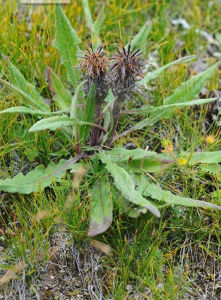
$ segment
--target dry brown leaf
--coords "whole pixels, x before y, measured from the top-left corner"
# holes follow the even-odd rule
[[[10,281],[16,273],[20,273],[24,268],[25,267],[25,263],[23,259],[22,261],[17,264],[14,266],[3,275],[0,279],[0,285],[3,285]]]
[[[38,223],[39,222],[46,217],[50,216],[50,211],[45,209],[46,210],[42,210],[38,211],[36,215],[35,214],[35,219]]]
[[[97,240],[92,239],[91,238],[90,243],[93,247],[107,255],[111,255],[112,250],[111,249],[108,245],[104,243]]]

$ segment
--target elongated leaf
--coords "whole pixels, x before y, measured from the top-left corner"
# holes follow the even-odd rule
[[[110,157],[111,161],[115,163],[122,162],[127,162],[131,157],[136,160],[140,159],[141,160],[146,157],[151,156],[157,155],[157,153],[153,151],[147,151],[139,148],[132,150],[128,150],[124,148],[120,147],[116,147],[110,151],[105,151],[104,153]]]
[[[48,113],[44,111],[39,110],[26,107],[22,106],[17,106],[19,107],[11,107],[0,112],[0,114],[5,113],[20,113],[24,114],[41,115],[50,115],[50,112]]]
[[[86,104],[84,113],[82,121],[91,123],[93,120],[95,108],[95,96],[96,94],[94,84],[92,83],[90,87],[90,90],[86,100]],[[85,125],[84,125],[80,127],[80,139],[82,143],[86,141],[88,137],[90,130],[91,126]]]
[[[164,71],[168,68],[172,66],[177,64],[181,64],[189,62],[196,58],[196,56],[194,55],[189,56],[183,57],[179,59],[167,64],[152,72],[147,74],[147,75],[138,83],[142,85],[146,84],[152,80],[160,76],[163,72]]]
[[[51,130],[55,130],[59,128],[64,128],[66,127],[76,125],[74,124],[82,125],[90,127],[93,126],[98,128],[101,130],[103,129],[99,125],[88,122],[77,120],[64,115],[60,116],[58,116],[46,118],[39,121],[32,126],[29,130],[29,132],[33,132],[38,131],[49,129]]]
[[[102,5],[96,20],[93,25],[92,27],[91,34],[92,42],[95,48],[97,48],[101,43],[99,36],[100,36],[100,32],[104,19],[104,10],[105,6],[104,4]]]
[[[81,157],[79,156],[69,160],[62,159],[57,165],[52,162],[45,168],[41,165],[37,166],[34,170],[30,172],[24,176],[21,172],[13,178],[9,178],[4,180],[0,180],[0,191],[15,193],[17,192],[23,194],[28,194],[32,192],[38,192],[46,187],[51,185],[54,182],[60,182],[66,170],[71,169],[76,161]]]
[[[119,147],[106,152],[105,153],[109,155],[112,162],[114,162],[123,167],[124,169],[133,170],[133,172],[140,172],[144,171],[149,172],[161,172],[167,168],[175,164],[175,161],[170,159],[162,159],[156,152],[143,150],[144,149],[139,149],[129,150],[122,148]]]
[[[62,82],[58,76],[52,71],[50,72],[51,76],[52,87],[54,91],[54,98],[55,102],[59,108],[60,109],[62,110],[67,108],[71,106],[72,96],[69,90],[67,90]]]
[[[65,16],[63,11],[60,5],[55,5],[55,20],[56,36],[54,45],[60,53],[62,58],[62,62],[66,68],[68,80],[70,81],[74,88],[77,86],[77,81],[79,77],[79,71],[75,67],[77,63],[77,53],[79,49],[78,45],[82,42],[73,28],[72,28],[70,23],[66,16]]]
[[[178,103],[187,102],[197,97],[200,92],[206,83],[207,80],[212,76],[214,72],[217,68],[219,66],[220,62],[217,63],[206,70],[205,71],[191,77],[190,79],[183,83],[177,88],[173,91],[173,94],[164,100],[164,104],[171,104]]]
[[[77,109],[78,99],[80,92],[81,89],[85,82],[86,81],[84,81],[80,83],[75,90],[75,91],[74,95],[72,99],[71,106],[70,117],[74,119],[78,119],[79,117],[77,113],[78,111]],[[78,124],[75,124],[74,128],[73,126],[73,134],[76,138],[77,137],[79,136],[78,125]]]
[[[88,29],[89,27],[90,31],[93,26],[93,20],[91,14],[89,5],[88,0],[82,0],[82,4],[85,16],[85,19]]]
[[[131,176],[126,171],[126,170],[116,164],[111,162],[110,158],[104,154],[99,154],[99,158],[100,158],[102,162],[106,164],[106,168],[111,174],[114,180],[114,183],[117,188],[127,200],[139,206],[143,207],[147,209],[151,212],[158,217],[160,217],[160,213],[158,209],[151,203],[147,200],[136,190],[135,189],[135,184]]]
[[[160,106],[156,107],[146,107],[139,109],[133,110],[126,112],[129,114],[133,114],[140,115],[154,112],[156,113],[160,113],[164,111],[169,108],[170,109],[174,108],[174,109],[178,108],[180,109],[184,107],[190,107],[196,105],[200,105],[209,103],[213,102],[217,100],[217,98],[209,98],[207,99],[199,99],[186,102],[182,103],[177,103],[165,105]]]
[[[77,121],[67,117],[69,116],[56,116],[43,119],[34,124],[29,130],[29,132],[34,132],[48,129],[53,130],[55,130],[59,128],[63,128],[68,126],[72,126],[74,121]]]
[[[111,192],[110,194],[111,187],[109,183],[106,178],[102,178],[99,182],[96,183],[90,192],[92,195],[92,205],[90,213],[90,225],[89,229],[88,236],[94,236],[103,232],[107,230],[111,224],[112,222],[112,215],[113,205],[111,197]]]
[[[142,48],[143,51],[147,44],[147,39],[152,28],[152,24],[148,24],[148,22],[147,21],[144,25],[133,39],[131,42],[131,47],[134,48],[134,47],[138,48]],[[128,45],[125,47],[128,47],[129,43]]]
[[[186,103],[197,97],[201,90],[204,86],[206,82],[212,75],[220,63],[219,61],[218,63],[209,68],[205,71],[193,76],[187,81],[181,84],[173,93],[173,94],[164,100],[165,105],[169,105],[179,103]],[[134,130],[138,130],[148,126],[152,126],[161,119],[170,117],[174,111],[175,107],[169,107],[164,110],[156,111],[151,112],[149,117],[139,122],[134,126],[118,136],[119,138],[128,134],[134,131]]]
[[[10,79],[13,86],[17,87],[17,90],[23,92],[19,94],[23,96],[23,94],[27,95],[28,97],[35,106],[47,112],[51,111],[50,110],[49,106],[44,102],[41,96],[32,84],[28,82],[20,72],[11,62],[7,61],[8,63],[9,68],[10,72]]]
[[[196,207],[209,208],[221,210],[221,207],[214,204],[203,201],[196,200],[191,198],[184,197],[177,195],[172,194],[170,191],[165,191],[163,190],[157,185],[149,182],[146,177],[142,176],[141,177],[137,177],[137,182],[138,186],[141,185],[137,188],[141,191],[141,188],[142,190],[142,195],[145,196],[150,197],[156,200],[163,201],[169,204],[183,206],[192,207]],[[142,188],[141,187],[142,184]]]
[[[204,163],[208,164],[215,163],[221,163],[221,151],[213,151],[209,152],[196,152],[192,153],[182,152],[178,155],[178,157],[182,157],[188,160],[188,163],[191,165],[199,163]]]

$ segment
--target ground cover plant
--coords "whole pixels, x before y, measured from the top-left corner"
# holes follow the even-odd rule
[[[13,55],[8,56],[8,49],[2,48],[3,56],[1,86],[3,93],[9,97],[16,97],[16,107],[9,101],[3,104],[1,116],[19,114],[20,126],[14,122],[15,140],[19,137],[20,141],[2,145],[3,156],[0,189],[3,193],[2,210],[2,238],[5,249],[2,266],[6,268],[14,263],[14,267],[1,278],[3,287],[16,274],[22,272],[27,281],[26,286],[32,287],[29,291],[39,298],[40,288],[33,280],[46,265],[45,277],[50,273],[48,266],[55,254],[67,248],[76,261],[78,250],[69,247],[74,241],[79,244],[85,241],[87,228],[89,236],[95,236],[109,229],[102,239],[120,254],[116,259],[112,258],[103,265],[101,274],[95,275],[104,278],[110,268],[110,282],[105,278],[102,283],[92,280],[92,286],[99,285],[99,291],[94,287],[84,296],[95,298],[108,296],[120,299],[126,297],[182,298],[186,290],[184,272],[179,283],[174,268],[168,264],[169,258],[175,264],[172,253],[182,253],[190,239],[182,235],[186,225],[193,232],[198,228],[200,241],[208,235],[212,245],[202,246],[203,251],[211,256],[219,257],[214,248],[219,241],[218,212],[195,209],[200,208],[220,209],[219,202],[220,161],[218,121],[205,124],[208,107],[199,105],[218,103],[217,91],[203,94],[203,88],[214,75],[214,85],[219,83],[217,75],[220,63],[214,61],[202,71],[185,78],[185,65],[197,59],[197,55],[183,55],[153,70],[148,70],[151,60],[145,59],[147,43],[155,24],[143,22],[133,38],[127,36],[125,43],[118,48],[102,44],[102,30],[104,26],[104,5],[94,23],[87,0],[81,4],[90,33],[86,48],[82,46],[83,34],[81,39],[59,5],[55,5],[55,47],[61,55],[61,77],[47,65],[43,64],[47,85],[38,83],[39,89],[11,62]],[[180,76],[178,81],[170,81],[170,92],[163,92],[163,86],[168,84],[166,76],[159,87],[159,79],[172,66]],[[96,240],[90,240],[93,246],[109,253],[108,246]],[[54,247],[51,238],[60,232],[63,238]],[[70,297],[81,294],[71,281]],[[142,251],[147,251],[138,266],[134,259]],[[50,297],[60,294],[53,285]],[[208,224],[201,229],[205,215],[212,216],[206,219]],[[180,235],[174,238],[175,228],[180,228]],[[155,243],[143,236],[155,236]],[[173,206],[192,207],[196,210],[179,208]],[[171,123],[175,115],[179,115],[177,122]],[[87,274],[81,276],[85,286]],[[169,254],[163,253],[161,249],[170,249]],[[195,33],[201,34],[206,32],[194,29]],[[159,141],[165,150],[159,151]],[[131,218],[138,218],[131,226]],[[5,131],[10,127],[4,121]],[[15,167],[15,154],[19,164]],[[69,244],[64,246],[63,236]],[[167,284],[172,287],[168,293]],[[174,23],[185,22],[179,19]],[[17,294],[21,287],[18,283]],[[16,193],[11,199],[10,193]],[[57,256],[57,263],[62,264]],[[157,268],[158,261],[162,267]],[[34,137],[29,140],[30,133]],[[174,150],[173,139],[176,145]]]

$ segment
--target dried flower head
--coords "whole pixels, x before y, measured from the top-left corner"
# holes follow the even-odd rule
[[[106,74],[107,64],[107,60],[104,55],[103,48],[102,44],[95,50],[94,51],[93,46],[94,45],[90,44],[90,48],[86,49],[87,53],[85,51],[84,56],[81,65],[82,70],[85,72],[86,81],[85,90],[86,94],[88,94],[92,81],[95,85],[97,100],[100,101],[106,97],[108,89],[107,85]]]
[[[111,77],[112,87],[114,94],[120,96],[128,96],[133,90],[135,86],[135,83],[143,77],[144,68],[145,66],[146,60],[140,57],[142,54],[138,48],[135,52],[135,49],[131,50],[131,45],[129,45],[127,51],[123,46],[122,51],[118,50],[116,54],[112,57],[113,63],[110,69],[111,73]]]
[[[88,76],[94,79],[97,78],[101,76],[106,72],[107,60],[104,56],[103,47],[101,44],[94,52],[93,47],[93,46],[94,45],[90,44],[90,48],[85,50],[89,53],[84,53],[84,57],[82,62],[81,65],[82,69],[86,72],[87,76]]]

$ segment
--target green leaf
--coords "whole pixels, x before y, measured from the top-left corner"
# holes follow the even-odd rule
[[[52,162],[45,168],[41,165],[37,166],[34,170],[30,172],[24,176],[21,172],[12,179],[9,178],[4,180],[0,180],[0,191],[15,193],[17,192],[23,194],[28,194],[32,192],[38,192],[46,187],[50,186],[54,182],[60,182],[66,170],[71,169],[75,163],[80,157],[76,157],[69,160],[62,159],[57,165]]]
[[[82,42],[73,28],[72,28],[70,23],[66,16],[65,16],[63,11],[60,5],[55,5],[55,22],[56,34],[55,41],[54,45],[60,53],[62,58],[62,63],[66,67],[68,80],[70,81],[74,88],[77,86],[77,81],[79,77],[79,72],[76,67],[77,61],[77,54],[79,49],[78,45]]]
[[[196,58],[196,56],[194,55],[189,56],[183,57],[179,59],[167,64],[152,72],[147,74],[139,83],[139,84],[144,85],[151,81],[152,80],[160,76],[163,72],[164,71],[168,68],[172,66],[177,64],[181,64],[189,62]]]
[[[85,83],[85,81],[84,81],[80,83],[75,90],[75,91],[74,95],[72,99],[71,106],[70,117],[74,119],[78,119],[79,118],[78,113],[77,105],[79,100],[78,98],[82,87]],[[76,137],[80,136],[79,135],[78,126],[77,122],[73,127],[73,135]]]
[[[44,111],[39,110],[26,107],[22,106],[17,106],[19,107],[11,107],[0,112],[0,114],[5,113],[20,113],[24,114],[41,115],[49,115],[51,114]]]
[[[103,178],[97,182],[96,183],[90,191],[92,195],[92,205],[90,213],[90,225],[89,229],[88,236],[94,236],[99,234],[107,230],[111,224],[112,222],[112,215],[113,205],[111,197],[111,192],[110,194],[111,188],[110,183],[108,182],[106,178]]]
[[[93,20],[91,14],[89,5],[88,0],[82,0],[82,4],[85,16],[85,19],[88,29],[89,27],[90,31],[93,26]]]
[[[44,102],[41,96],[32,84],[28,82],[16,67],[8,60],[7,61],[10,72],[10,80],[13,86],[14,84],[15,88],[16,86],[18,91],[22,91],[20,93],[23,97],[23,94],[27,95],[28,97],[34,105],[44,111],[49,112],[50,110],[49,106]]]
[[[172,95],[165,99],[164,100],[164,104],[171,104],[178,103],[187,102],[197,97],[202,89],[205,85],[207,80],[212,76],[214,72],[217,68],[219,66],[220,62],[219,62],[209,68],[205,71],[193,76],[188,80],[180,85],[179,87],[174,90]]]
[[[123,148],[115,148],[110,151],[104,152],[110,156],[111,161],[117,163],[118,165],[123,167],[123,168],[131,170],[135,172],[140,172],[144,171],[149,172],[161,172],[176,163],[175,162],[174,160],[162,159],[157,153],[152,151],[148,151],[141,149],[128,150]]]
[[[141,192],[143,196],[150,197],[154,199],[159,201],[163,201],[169,204],[183,206],[192,207],[196,207],[209,208],[221,210],[221,207],[218,206],[214,204],[203,201],[196,200],[191,198],[184,197],[177,195],[172,194],[170,191],[165,191],[163,190],[157,185],[149,182],[145,176],[140,176],[136,178],[136,181],[140,192]]]
[[[138,48],[142,48],[142,50],[146,47],[147,43],[147,39],[152,28],[152,24],[148,24],[148,22],[147,21],[144,25],[133,39],[131,42],[131,47],[134,48],[134,47]],[[129,43],[128,45],[125,47],[128,47]]]
[[[190,107],[196,105],[200,105],[209,103],[213,102],[217,100],[217,98],[210,98],[206,99],[200,99],[194,100],[187,102],[181,103],[177,103],[165,105],[160,106],[156,107],[146,107],[139,109],[133,110],[126,112],[129,114],[133,114],[140,115],[154,112],[155,113],[159,113],[164,112],[167,108],[172,109],[173,107],[174,111],[176,108],[180,109],[184,107]]]
[[[112,162],[116,163],[121,162],[127,162],[132,156],[134,160],[141,159],[142,159],[146,157],[151,156],[157,155],[157,153],[153,151],[147,151],[139,148],[132,150],[128,150],[124,148],[118,147],[115,148],[109,151],[107,151],[103,152],[109,156]]]
[[[164,105],[172,105],[181,104],[181,106],[184,106],[184,103],[189,103],[192,99],[197,97],[201,90],[204,86],[206,82],[212,75],[220,63],[220,61],[205,71],[193,76],[187,81],[183,83],[177,88],[174,90],[173,94],[164,100]],[[171,106],[164,109],[160,108],[160,111],[157,111],[157,108],[153,108],[153,111],[151,112],[149,117],[139,122],[134,126],[121,134],[118,137],[124,136],[136,130],[138,130],[148,126],[152,126],[161,119],[171,117],[171,115],[175,110],[175,106]],[[207,100],[209,99],[204,99]]]
[[[92,42],[95,48],[96,48],[101,44],[100,37],[99,39],[101,29],[104,19],[104,10],[105,6],[104,4],[102,5],[96,20],[93,24],[91,31],[91,36]]]
[[[72,119],[67,116],[63,115],[64,116],[56,116],[43,119],[34,124],[29,130],[29,132],[34,132],[48,129],[53,130],[55,130],[59,128],[63,128],[68,126],[72,126],[74,121],[77,121]]]
[[[221,180],[221,166],[215,163],[211,163],[213,164],[201,164],[200,166],[200,170],[207,173],[214,175],[220,182]]]
[[[54,91],[54,99],[57,106],[62,110],[67,108],[71,106],[72,96],[69,90],[67,90],[62,82],[58,76],[51,70],[50,73],[51,75],[52,87]]]
[[[193,164],[202,163],[200,164],[205,163],[209,164],[214,163],[221,163],[221,151],[213,151],[209,152],[193,152],[195,153],[181,152],[178,156],[178,157],[182,157],[188,160],[188,164],[193,165]]]
[[[86,100],[86,102],[84,114],[82,120],[83,121],[89,123],[91,123],[93,120],[95,108],[95,103],[96,93],[95,88],[93,82],[90,87],[90,90]],[[80,139],[83,144],[87,139],[90,131],[91,126],[85,125],[84,125],[80,127]]]
[[[133,179],[131,175],[124,169],[111,161],[110,158],[103,153],[101,154],[100,152],[99,157],[104,164],[106,164],[106,168],[111,174],[114,180],[114,183],[117,188],[127,200],[141,207],[143,207],[147,209],[155,215],[155,216],[160,217],[160,213],[158,209],[151,203],[147,200],[136,190],[135,189],[135,184]]]
[[[101,128],[100,126],[92,123],[78,120],[71,118],[65,115],[61,115],[63,116],[56,116],[43,119],[34,124],[29,130],[29,132],[34,132],[48,129],[51,130],[55,130],[59,128],[63,128],[75,125],[76,124],[80,125],[84,125],[86,127],[90,127],[92,126],[96,127]]]

